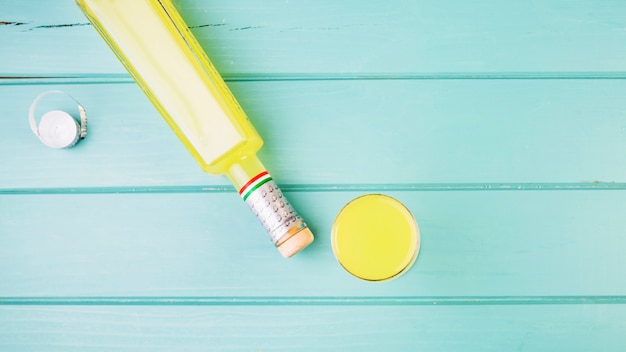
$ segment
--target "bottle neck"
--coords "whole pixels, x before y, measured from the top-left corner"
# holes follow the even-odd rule
[[[248,183],[258,176],[268,172],[256,155],[249,155],[240,159],[235,163],[230,166],[226,174],[238,192],[241,191]]]
[[[243,157],[229,167],[226,174],[240,195],[267,231],[272,241],[284,257],[290,257],[313,241],[313,235],[300,215],[296,212],[255,154]]]

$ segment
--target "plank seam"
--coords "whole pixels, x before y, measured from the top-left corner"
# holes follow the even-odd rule
[[[322,73],[223,73],[222,76],[226,82],[262,82],[285,81],[339,81],[346,80],[351,81],[402,80],[622,80],[626,79],[626,71],[610,71],[606,72],[437,72],[427,73],[423,72],[377,73],[334,73],[330,72]],[[66,84],[128,84],[134,82],[128,74],[122,73],[101,74],[89,73],[65,73],[53,74],[31,73],[0,73],[0,85],[22,85],[26,84],[35,85]]]
[[[281,184],[281,189],[286,192],[427,192],[436,191],[440,192],[447,191],[602,191],[617,191],[626,190],[626,183],[608,182],[594,182],[566,183],[428,183],[394,184],[390,183],[378,184]],[[175,186],[130,186],[108,187],[69,187],[47,188],[0,188],[0,195],[42,195],[61,194],[65,195],[76,194],[152,194],[175,193],[224,193],[237,192],[231,185],[201,185]]]
[[[35,306],[79,306],[83,305],[94,306],[209,306],[283,306],[287,305],[308,306],[329,306],[336,305],[359,306],[413,306],[460,305],[465,306],[492,305],[576,305],[605,304],[609,305],[626,304],[626,296],[482,296],[391,296],[385,297],[317,296],[298,296],[276,297],[248,296],[217,296],[215,297],[0,297],[0,306],[30,305]]]

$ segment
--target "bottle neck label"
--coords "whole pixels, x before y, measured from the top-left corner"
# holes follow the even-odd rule
[[[299,228],[306,226],[301,218],[290,204],[267,171],[265,171],[252,178],[238,191],[242,198],[249,206],[269,234],[271,239],[276,246],[280,245],[281,240],[289,231],[294,226],[298,225]]]

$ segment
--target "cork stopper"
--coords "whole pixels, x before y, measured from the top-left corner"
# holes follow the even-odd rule
[[[312,233],[307,226],[299,231],[280,245],[277,248],[283,257],[289,258],[297,253],[306,247],[313,242],[314,238]]]
[[[244,184],[239,190],[239,194],[253,212],[268,233],[270,238],[284,258],[289,258],[310,244],[314,239],[313,235],[304,222],[302,218],[295,210],[267,171],[263,170]],[[244,172],[244,176],[249,175]],[[237,184],[237,179],[233,182]]]

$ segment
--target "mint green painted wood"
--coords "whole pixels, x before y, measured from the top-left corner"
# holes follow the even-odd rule
[[[626,117],[624,101],[626,85],[620,80],[502,80],[348,81],[278,82],[231,82],[231,86],[266,142],[260,156],[279,182],[285,184],[454,183],[626,182],[626,163],[620,150],[626,150]],[[135,84],[83,85],[0,85],[1,113],[7,122],[0,132],[0,168],[9,172],[0,173],[0,189],[12,188],[225,185],[227,180],[204,174]],[[72,150],[62,151],[48,149],[31,134],[27,121],[27,107],[37,94],[50,88],[60,88],[74,95],[88,110],[91,131],[88,139]],[[63,106],[70,112],[77,109],[67,100]]]
[[[311,247],[289,261],[281,258],[249,211],[223,178],[203,174],[71,1],[0,1],[0,221],[0,351],[274,350],[581,351],[621,351],[625,349],[626,265],[625,163],[626,137],[626,3],[618,0],[598,2],[400,1],[381,2],[176,0],[177,6],[267,142],[260,155],[318,237]],[[414,268],[391,282],[372,284],[350,277],[335,261],[330,246],[329,231],[337,211],[353,197],[370,192],[385,192],[403,201],[415,215],[422,232],[422,248]],[[29,131],[26,116],[31,101],[45,89],[64,89],[83,103],[91,119],[88,139],[71,150],[48,150]],[[75,109],[70,103],[57,101],[41,107]]]
[[[626,306],[601,305],[597,306],[562,305],[516,306],[479,306],[465,307],[435,306],[416,307],[389,306],[303,307],[292,306],[246,307],[0,307],[0,325],[7,327],[0,334],[0,347],[4,350],[93,351],[107,350],[124,351],[179,351],[202,350],[247,351],[326,351],[383,350],[406,351],[422,350],[435,351],[465,350],[472,351],[548,351],[566,347],[572,351],[622,351],[626,341],[622,333],[626,328]]]
[[[234,192],[224,193],[170,194],[47,195],[3,196],[0,216],[3,232],[0,241],[2,296],[303,296],[565,296],[626,295],[626,277],[621,273],[626,266],[624,229],[626,225],[626,192],[569,191],[501,192],[386,192],[405,203],[418,221],[422,236],[422,248],[415,267],[404,276],[388,283],[372,284],[351,277],[335,262],[330,245],[330,228],[334,218],[343,205],[360,193],[352,192],[288,192],[289,198],[306,219],[317,237],[311,247],[291,260],[285,260],[276,253],[261,226]]]
[[[221,71],[230,74],[253,73],[350,73],[463,72],[626,72],[626,33],[623,20],[626,16],[626,3],[620,0],[597,2],[557,0],[529,4],[524,0],[502,2],[495,0],[464,2],[453,1],[386,1],[382,3],[357,1],[241,1],[234,4],[225,4],[221,1],[181,1],[177,2],[181,12]],[[0,22],[10,24],[0,25],[0,47],[7,48],[0,57],[0,74],[121,73],[123,69],[75,7],[72,1],[43,1],[29,0],[16,3],[4,1]]]

